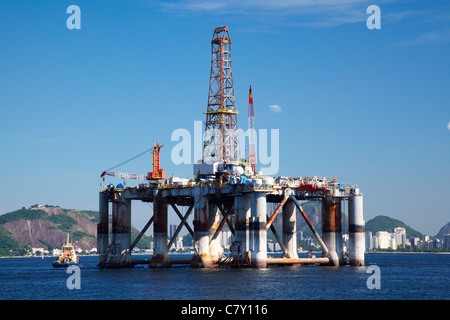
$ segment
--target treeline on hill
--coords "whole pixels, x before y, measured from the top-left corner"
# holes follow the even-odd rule
[[[0,224],[0,256],[14,255],[21,256],[19,255],[24,255],[31,249],[30,247],[26,245],[21,243],[15,239],[13,235],[2,226]]]

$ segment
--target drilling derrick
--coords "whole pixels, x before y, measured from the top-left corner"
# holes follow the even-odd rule
[[[203,150],[203,163],[224,162],[236,162],[240,161],[240,155],[237,118],[238,111],[236,109],[233,84],[231,61],[231,42],[227,26],[223,26],[214,29],[211,45],[211,69],[207,111],[206,112],[205,132]]]

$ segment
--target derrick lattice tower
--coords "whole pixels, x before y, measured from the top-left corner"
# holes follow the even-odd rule
[[[231,62],[231,42],[227,26],[223,26],[214,29],[211,45],[211,64],[210,79],[207,112],[206,110],[205,132],[203,144],[203,155],[202,159],[204,163],[223,162],[231,163],[240,161],[240,156],[237,115],[238,113],[235,102]]]

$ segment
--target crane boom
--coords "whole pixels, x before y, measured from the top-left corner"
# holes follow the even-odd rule
[[[145,175],[128,173],[118,172],[103,172],[100,177],[102,178],[103,177],[106,175],[110,176],[117,177],[124,179],[129,179],[144,180],[148,180],[147,176]]]
[[[154,180],[165,179],[165,170],[160,167],[160,149],[163,146],[157,143],[154,143],[153,150],[152,155],[153,153],[153,171],[147,173],[147,175],[129,173],[117,172],[103,171],[99,178],[103,178],[107,175],[109,176],[118,177],[124,179],[149,180]],[[131,158],[133,159],[137,157]],[[140,154],[141,155],[144,153]]]

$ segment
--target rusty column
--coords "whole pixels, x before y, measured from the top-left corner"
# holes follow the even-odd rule
[[[163,268],[171,266],[168,255],[168,236],[167,232],[168,220],[168,212],[167,199],[159,194],[154,197],[153,204],[153,210],[154,220],[153,225],[154,229],[153,233],[154,237],[154,244],[153,255],[149,263],[149,267],[158,268]]]
[[[199,192],[199,194],[194,195],[194,227],[196,254],[192,257],[191,267],[204,268],[208,268],[213,267],[213,264],[210,253],[210,240],[209,236],[210,222],[209,216],[210,214],[208,197]]]
[[[288,200],[283,207],[282,216],[282,238],[283,244],[286,249],[286,253],[284,258],[298,259],[297,248],[296,223],[296,209],[295,204],[292,200]]]
[[[329,258],[329,265],[335,266],[339,266],[340,262],[339,261],[340,259],[337,253],[337,243],[336,238],[341,235],[340,229],[341,230],[339,218],[340,214],[336,214],[336,212],[340,211],[340,205],[338,205],[338,201],[331,197],[328,197],[322,200],[322,238],[328,249],[328,253],[323,252],[323,256]]]
[[[132,258],[129,250],[131,243],[131,199],[123,199],[119,198],[112,202],[112,242],[109,249],[107,262],[110,266],[117,267],[128,267],[132,265],[131,262]]]
[[[251,211],[251,205],[250,196],[247,192],[234,197],[235,219],[235,252],[233,252],[233,256],[243,257],[247,257],[249,250],[249,223]]]
[[[219,226],[220,222],[220,213],[219,209],[217,205],[210,202],[208,206],[209,214],[208,218],[209,226],[208,235],[209,247],[209,251],[211,259],[213,264],[216,264],[218,260],[222,255],[223,251],[221,243],[221,237],[213,238]]]
[[[261,268],[267,268],[267,230],[266,226],[267,222],[266,194],[263,192],[251,192],[251,217],[249,225],[249,233],[251,257],[251,263],[252,267]]]
[[[353,188],[351,191],[352,195],[348,198],[349,230],[349,254],[350,264],[354,266],[365,266],[365,259],[364,255],[365,251],[365,223],[363,219],[363,195],[360,193],[358,188]]]
[[[108,204],[109,194],[105,191],[99,193],[99,222],[97,225],[97,248],[99,256],[99,266],[105,266],[107,257],[107,252],[109,241],[108,237],[109,229],[108,225],[109,215],[109,202]]]
[[[120,250],[129,250],[131,243],[131,200],[127,200],[122,201],[118,202],[113,202],[113,209],[116,213],[116,218],[117,216],[116,222],[115,237],[116,243],[120,243]]]

